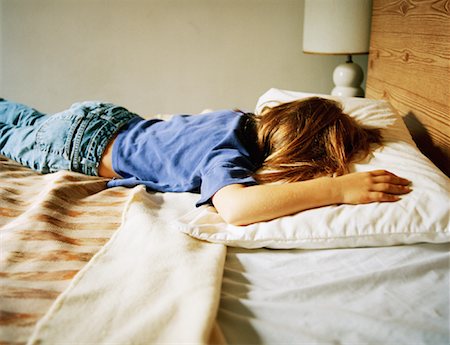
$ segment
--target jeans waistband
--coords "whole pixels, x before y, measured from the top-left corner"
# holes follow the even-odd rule
[[[139,116],[122,107],[107,103],[91,102],[77,103],[71,107],[71,111],[80,115],[78,122],[74,124],[71,135],[72,139],[68,145],[72,146],[70,159],[71,163],[71,170],[83,173],[87,175],[98,176],[98,168],[104,151],[109,142],[118,131],[132,119]]]

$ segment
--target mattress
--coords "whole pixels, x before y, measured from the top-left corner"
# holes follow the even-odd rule
[[[450,344],[449,327],[449,288],[450,244],[418,244],[412,245],[385,247],[317,250],[282,250],[229,248],[227,252],[217,321],[228,344],[427,344]]]

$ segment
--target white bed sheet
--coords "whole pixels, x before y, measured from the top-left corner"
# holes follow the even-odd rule
[[[228,344],[419,344],[449,344],[449,288],[450,244],[418,244],[402,246],[327,250],[271,250],[267,249],[251,250],[232,248],[228,249],[222,286],[222,293],[218,316],[218,323]]]

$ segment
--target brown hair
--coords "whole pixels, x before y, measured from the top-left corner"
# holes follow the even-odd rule
[[[347,173],[349,163],[355,160],[360,153],[366,156],[369,152],[371,143],[381,144],[380,130],[376,129],[363,128],[352,118],[344,113],[340,104],[332,100],[316,97],[304,99],[278,105],[272,108],[265,109],[261,115],[255,117],[256,121],[257,140],[259,148],[264,154],[265,158],[260,169],[254,174],[259,183],[284,182],[293,182],[310,179],[321,176],[341,175]]]

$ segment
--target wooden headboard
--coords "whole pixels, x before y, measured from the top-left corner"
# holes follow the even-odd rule
[[[372,25],[366,93],[366,98],[387,99],[402,116],[420,150],[434,162],[446,175],[450,177],[450,0],[373,0]]]

